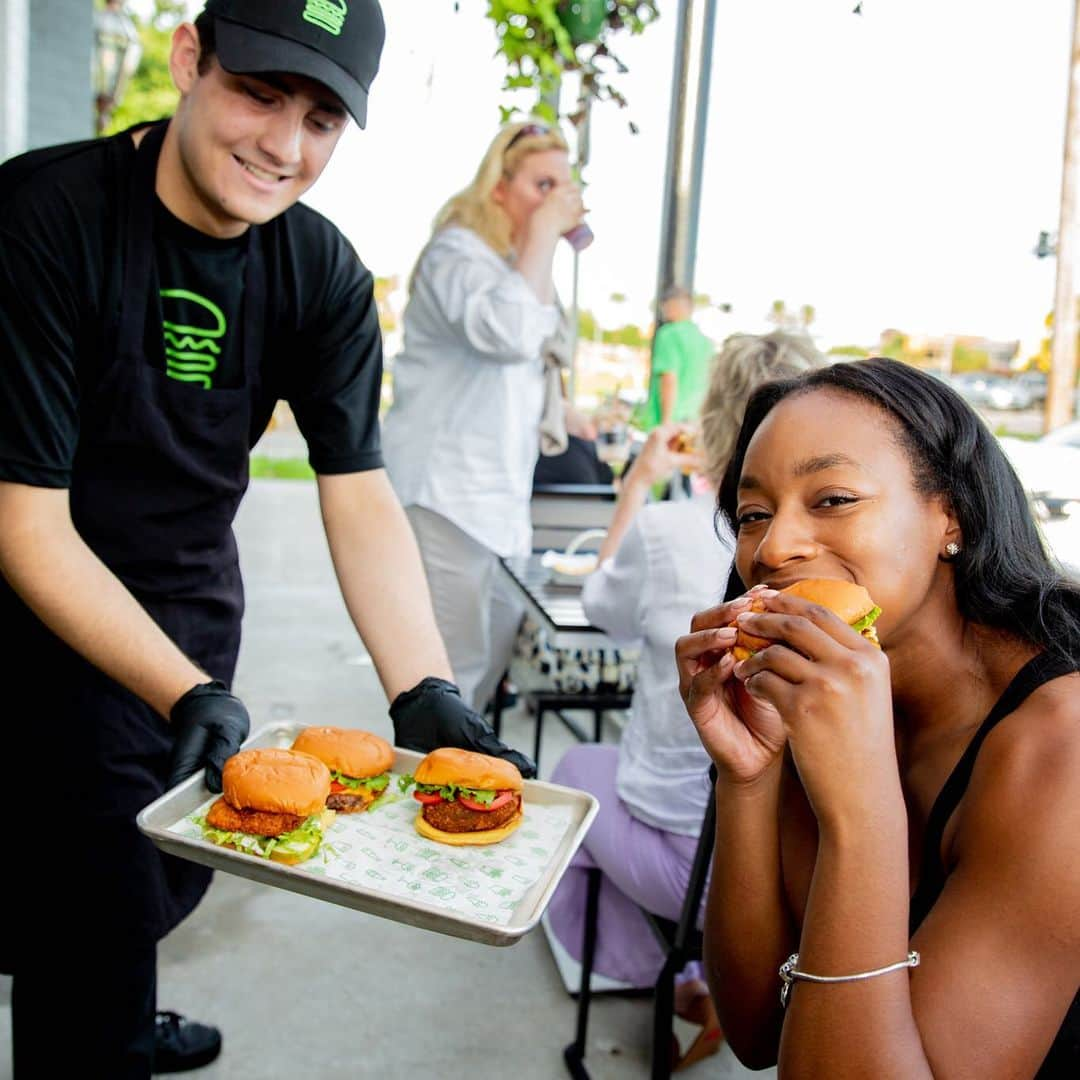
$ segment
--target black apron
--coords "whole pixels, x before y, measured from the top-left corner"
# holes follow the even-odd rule
[[[247,484],[252,410],[257,397],[266,294],[259,228],[249,227],[242,322],[244,386],[210,391],[168,377],[161,358],[144,356],[147,313],[160,324],[153,236],[156,167],[166,126],[149,128],[137,151],[126,208],[123,288],[115,322],[105,328],[106,356],[98,386],[82,388],[80,435],[70,493],[72,518],[83,539],[128,588],[181,650],[214,677],[231,684],[239,648],[243,595],[232,521]],[[159,940],[194,908],[210,881],[208,869],[161,854],[137,830],[133,817],[163,791],[173,742],[168,724],[137,698],[82,659],[47,630],[5,585],[0,590],[0,619],[16,644],[5,650],[5,675],[35,689],[31,723],[15,726],[13,761],[25,777],[27,760],[42,762],[35,779],[50,851],[44,874],[23,874],[8,895],[17,917],[0,923],[4,966],[18,966],[18,955],[41,955],[33,936],[11,929],[33,923],[44,897],[59,888],[77,899],[62,927],[50,922],[49,940],[58,948],[86,933],[91,909],[96,931],[113,929],[149,942]]]

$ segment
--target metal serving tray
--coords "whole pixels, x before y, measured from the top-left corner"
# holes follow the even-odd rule
[[[307,863],[291,866],[220,847],[202,839],[183,836],[171,829],[212,799],[201,771],[145,807],[137,817],[137,825],[162,851],[241,877],[420,928],[495,946],[512,945],[536,926],[555,889],[598,811],[598,802],[592,794],[544,782],[528,780],[524,781],[524,803],[527,823],[529,806],[567,807],[569,820],[542,872],[513,907],[508,922],[497,924],[407,897],[392,895],[374,884],[367,886],[332,879],[319,872],[318,855]],[[305,723],[275,723],[257,729],[244,744],[244,748],[289,747]],[[424,754],[395,747],[394,773],[412,773]],[[377,810],[369,814],[339,815],[338,819],[365,819],[374,826],[378,823]],[[484,850],[479,848],[451,848],[454,853]]]

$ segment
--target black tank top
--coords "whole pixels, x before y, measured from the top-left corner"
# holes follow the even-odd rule
[[[1048,681],[1080,669],[1080,664],[1069,658],[1042,653],[1031,660],[1018,672],[983,722],[945,783],[928,817],[922,865],[918,885],[910,906],[910,934],[914,934],[941,894],[946,878],[941,852],[944,830],[948,821],[967,789],[979,750],[986,737],[1001,719],[1015,711],[1030,694]],[[1036,1075],[1035,1080],[1076,1080],[1080,1075],[1080,992],[1077,993],[1047,1057]]]

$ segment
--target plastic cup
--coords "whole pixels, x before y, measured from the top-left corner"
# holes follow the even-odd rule
[[[587,248],[595,239],[594,234],[589,225],[583,222],[574,227],[562,235],[575,251],[580,252]]]

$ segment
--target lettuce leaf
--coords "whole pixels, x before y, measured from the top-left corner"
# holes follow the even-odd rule
[[[452,784],[441,786],[416,783],[414,777],[410,775],[402,775],[398,782],[400,790],[404,792],[411,786],[415,784],[416,790],[425,794],[439,794],[447,802],[453,801],[459,794],[484,805],[489,805],[497,797],[497,791],[484,789],[473,789]]]
[[[860,632],[873,624],[882,612],[880,608],[875,606],[874,608],[859,620],[851,624],[852,628],[858,632]]]
[[[313,854],[323,837],[320,813],[309,816],[297,829],[277,837],[270,837],[237,831],[228,831],[215,828],[209,825],[204,817],[196,818],[196,823],[200,825],[204,839],[219,845],[229,845],[247,853],[269,859],[273,851],[280,848],[289,853],[300,854],[310,849]]]
[[[349,777],[335,770],[331,770],[331,775],[333,779],[351,790],[365,789],[372,793],[379,793],[385,790],[390,780],[389,772],[366,778],[359,778]]]

